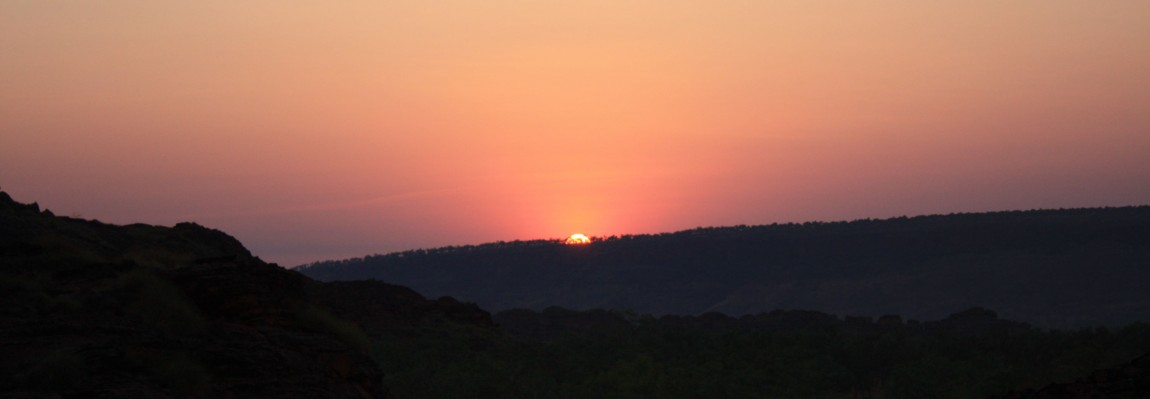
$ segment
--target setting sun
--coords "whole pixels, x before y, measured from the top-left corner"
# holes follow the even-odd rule
[[[577,233],[570,236],[565,240],[565,244],[572,245],[578,245],[589,244],[591,241],[591,239],[583,234]]]
[[[1034,2],[776,1],[691,2],[618,1],[536,2],[494,0],[291,2],[210,0],[197,2],[98,2],[0,1],[0,184],[14,196],[33,199],[57,213],[90,215],[108,223],[193,221],[234,234],[262,258],[285,265],[467,243],[543,239],[577,229],[601,236],[661,233],[706,226],[840,220],[1012,209],[1093,207],[1150,203],[1150,117],[1143,104],[1150,104],[1150,0]]]

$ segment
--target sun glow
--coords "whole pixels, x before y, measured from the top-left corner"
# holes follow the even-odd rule
[[[565,244],[572,245],[580,245],[589,244],[591,241],[591,239],[583,234],[577,233],[571,235],[565,240]]]

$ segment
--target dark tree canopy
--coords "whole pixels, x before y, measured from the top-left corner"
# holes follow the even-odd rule
[[[837,314],[899,314],[910,319],[937,319],[977,305],[995,309],[1007,318],[1053,327],[1116,325],[1150,318],[1150,293],[1142,284],[1150,279],[1150,206],[1136,207],[1024,211],[926,216],[844,222],[703,228],[663,234],[597,238],[590,245],[570,246],[557,241],[522,241],[416,250],[344,260],[313,263],[297,270],[323,281],[373,278],[408,286],[428,296],[450,295],[492,311],[516,308],[625,309],[641,313],[694,315],[715,311],[733,315],[751,314],[779,309],[812,309]]]

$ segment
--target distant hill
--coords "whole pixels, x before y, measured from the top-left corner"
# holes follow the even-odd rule
[[[407,286],[431,298],[447,294],[494,312],[517,308],[540,310],[553,305],[579,310],[598,308],[631,310],[638,313],[691,315],[714,311],[738,316],[781,309],[805,309],[845,315],[899,314],[910,319],[932,320],[976,305],[994,309],[1008,319],[1024,321],[1041,327],[1112,326],[1150,319],[1150,291],[1144,287],[1150,279],[1150,206],[957,214],[843,222],[702,228],[672,233],[599,238],[589,245],[571,246],[558,241],[522,241],[417,250],[305,265],[295,270],[322,281],[376,279]]]

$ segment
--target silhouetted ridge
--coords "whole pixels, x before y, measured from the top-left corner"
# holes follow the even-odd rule
[[[428,300],[409,288],[376,281],[350,281],[310,285],[310,295],[330,309],[336,316],[356,322],[371,334],[384,333],[399,326],[410,326],[442,320],[487,328],[495,328],[490,314],[473,304],[464,304],[450,297],[442,297],[436,300]]]
[[[386,333],[397,330],[444,329],[459,324],[494,330],[490,315],[474,306],[445,298],[430,301],[406,288],[369,282],[325,284],[253,257],[239,241],[223,232],[193,223],[180,223],[171,228],[138,224],[120,226],[54,215],[35,204],[22,205],[0,191],[0,354],[0,397],[130,397],[355,398],[388,397],[378,363],[369,354]]]
[[[715,311],[738,316],[780,309],[813,309],[838,314],[898,314],[917,319],[937,319],[962,309],[980,305],[997,310],[1007,317],[1045,326],[1114,325],[1150,318],[1150,293],[1138,282],[1150,280],[1150,206],[1133,207],[1020,211],[905,217],[883,220],[700,228],[673,233],[598,238],[590,245],[568,246],[557,240],[523,241],[409,251],[306,265],[296,270],[325,281],[375,278],[407,286],[429,296],[451,295],[494,311],[517,308],[540,309],[553,305],[574,309],[625,309],[654,314],[698,314]]]

